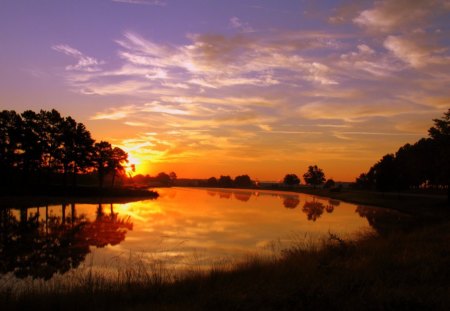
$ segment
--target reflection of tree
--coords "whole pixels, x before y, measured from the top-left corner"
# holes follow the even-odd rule
[[[285,196],[284,201],[283,199],[283,204],[285,208],[290,208],[292,209],[297,207],[300,202],[299,197],[297,196]]]
[[[2,210],[1,227],[0,260],[1,264],[0,273],[13,272],[16,277],[23,278],[29,276],[36,278],[50,279],[56,273],[64,273],[78,266],[84,259],[89,250],[89,246],[86,240],[82,236],[81,232],[84,222],[80,219],[76,225],[68,224],[63,223],[61,217],[51,216],[42,221],[39,220],[39,211],[27,218],[26,209],[22,209],[19,222],[13,215],[10,210]]]
[[[129,217],[125,218],[119,218],[118,213],[114,213],[112,203],[110,209],[110,214],[106,215],[101,204],[99,204],[95,221],[86,224],[83,229],[83,233],[89,244],[98,247],[104,247],[109,244],[116,245],[124,240],[128,230],[132,230],[133,225]]]
[[[234,196],[236,199],[241,201],[246,202],[251,198],[252,194],[251,192],[233,192]]]
[[[66,205],[62,205],[61,216],[49,216],[48,207],[45,208],[45,217],[40,217],[40,208],[33,214],[29,214],[27,209],[21,209],[18,220],[9,208],[0,210],[0,273],[12,272],[16,276],[20,278],[28,277],[49,279],[56,273],[64,273],[79,266],[90,251],[89,246],[103,247],[108,244],[114,245],[119,243],[125,238],[126,230],[132,230],[132,224],[128,218],[120,219],[117,213],[113,213],[112,206],[110,215],[106,215],[102,212],[98,213],[95,221],[90,222],[83,217],[76,217],[75,204],[71,204],[71,218],[66,220]]]
[[[399,230],[403,230],[411,227],[412,224],[410,219],[398,213],[391,211],[387,211],[380,208],[376,208],[364,206],[357,206],[356,211],[360,216],[367,219],[370,226],[376,230],[380,234],[385,235]]]
[[[219,193],[219,198],[221,198],[230,199],[232,194],[231,192],[219,192],[218,195]]]
[[[309,202],[305,202],[302,211],[307,214],[308,221],[309,220],[316,221],[323,213],[325,206],[320,202],[314,200]]]
[[[325,209],[327,213],[332,213],[334,210],[334,206],[330,204],[326,206]]]
[[[340,201],[338,200],[330,199],[329,198],[328,203],[333,206],[338,206],[340,205]]]

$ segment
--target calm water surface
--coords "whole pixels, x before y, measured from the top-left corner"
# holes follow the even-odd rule
[[[124,204],[82,204],[33,208],[21,210],[1,211],[2,241],[0,253],[4,273],[13,271],[18,277],[31,276],[47,279],[55,274],[67,272],[73,267],[93,267],[100,270],[112,270],[136,263],[150,263],[159,262],[176,269],[201,269],[213,265],[241,259],[253,253],[273,253],[300,241],[314,243],[332,232],[344,238],[350,238],[362,232],[383,230],[379,223],[380,210],[304,194],[270,191],[222,189],[167,188],[158,190],[160,197],[155,200],[147,200]]]

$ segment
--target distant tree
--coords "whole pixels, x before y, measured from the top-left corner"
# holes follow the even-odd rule
[[[254,184],[250,177],[247,175],[241,175],[236,177],[235,177],[234,181],[234,185],[237,187],[250,187]]]
[[[155,179],[162,184],[167,186],[171,184],[171,179],[170,175],[165,173],[166,172],[160,172],[156,177]]]
[[[218,181],[218,186],[228,188],[233,186],[233,181],[230,176],[220,176],[219,180]]]
[[[313,186],[314,188],[324,183],[325,179],[325,174],[324,174],[322,169],[321,169],[317,167],[319,166],[315,165],[313,166],[309,166],[308,170],[303,176],[305,183],[306,183]]]
[[[170,181],[171,179],[171,184],[173,185],[177,179],[177,177],[176,173],[172,171],[173,172],[169,173]]]
[[[218,181],[216,177],[211,177],[207,180],[206,184],[207,182],[207,186],[212,187],[217,187],[218,185]]]
[[[284,178],[283,183],[290,186],[296,186],[300,184],[300,180],[296,174],[286,174]]]
[[[326,189],[330,189],[334,187],[335,187],[336,184],[334,180],[333,179],[330,179],[326,180],[326,181],[323,187]]]

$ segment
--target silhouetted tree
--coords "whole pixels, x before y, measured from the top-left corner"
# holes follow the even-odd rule
[[[335,182],[333,179],[330,179],[326,180],[326,181],[323,187],[326,189],[330,189],[334,187],[336,183]]]
[[[111,157],[109,165],[110,169],[112,173],[112,177],[111,186],[114,187],[114,183],[116,175],[124,175],[125,173],[125,164],[128,163],[128,155],[125,151],[118,147],[114,147],[112,151]]]
[[[162,184],[167,186],[171,184],[171,179],[170,175],[167,174],[163,172],[160,172],[155,178],[156,180]]]
[[[296,186],[300,184],[300,180],[296,174],[286,174],[284,178],[283,183],[289,186]]]
[[[314,188],[324,183],[325,179],[325,175],[322,170],[316,165],[312,166],[309,166],[308,170],[303,176],[305,183],[306,183],[313,186]]]
[[[440,174],[438,176],[439,180],[441,184],[446,185],[447,189],[448,197],[448,202],[450,205],[450,108],[448,110],[441,119],[434,119],[434,126],[430,128],[428,132],[431,137],[435,142],[438,148],[438,152],[436,155]]]
[[[99,185],[100,189],[103,187],[104,179],[107,173],[109,172],[112,155],[113,150],[111,144],[105,141],[101,141],[100,143],[95,143],[94,148],[94,154],[93,161],[95,166],[97,170]]]
[[[242,175],[235,177],[234,181],[234,185],[237,187],[252,187],[254,183],[248,175]]]
[[[233,181],[230,176],[220,176],[219,180],[218,181],[218,186],[227,188],[228,187],[232,187],[233,185]]]
[[[210,187],[217,187],[218,185],[218,181],[216,177],[210,177],[207,181],[207,185]]]
[[[177,179],[177,175],[176,173],[172,171],[173,172],[169,173],[169,175],[171,182],[172,186],[176,181]]]

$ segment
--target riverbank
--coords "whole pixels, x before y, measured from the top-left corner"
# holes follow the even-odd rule
[[[353,242],[345,241],[331,234],[321,247],[300,243],[286,250],[279,256],[267,259],[256,256],[226,269],[214,268],[207,272],[194,272],[181,277],[164,268],[164,263],[145,265],[136,264],[128,267],[113,281],[96,274],[87,273],[85,277],[72,279],[71,283],[65,286],[57,286],[51,283],[44,283],[36,290],[26,290],[20,293],[4,286],[0,288],[0,298],[3,310],[81,310],[285,310],[396,310],[421,309],[446,310],[450,302],[450,223],[444,223],[407,232],[402,232],[385,237],[366,235]]]
[[[14,191],[3,191],[0,197],[0,208],[11,208],[32,207],[50,205],[77,203],[89,203],[93,204],[104,203],[124,203],[149,199],[155,199],[160,195],[156,191],[140,188],[133,188],[129,187],[119,188],[78,187],[70,189],[66,189],[58,187],[54,187],[43,190],[24,191],[21,193],[14,193]]]
[[[378,192],[372,191],[365,191],[349,189],[343,189],[339,191],[335,191],[319,188],[316,189],[312,188],[302,187],[293,191],[303,193],[335,199],[355,204],[373,206],[396,210],[409,215],[422,217],[431,219],[435,218],[450,217],[450,207],[448,204],[446,195],[435,195],[411,193]]]

